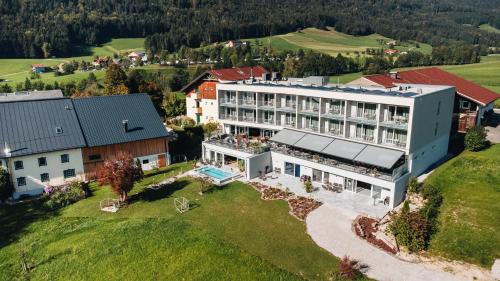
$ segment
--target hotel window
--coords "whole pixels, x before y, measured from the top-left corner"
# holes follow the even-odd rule
[[[313,169],[312,176],[312,180],[315,182],[322,182],[322,172],[321,170]]]
[[[75,175],[75,169],[66,169],[68,170],[64,170],[63,173],[64,179],[75,177],[76,173]]]
[[[385,143],[398,145],[400,146],[404,146],[406,145],[407,135],[406,131],[394,129],[388,129],[386,130]]]
[[[295,165],[293,163],[285,162],[285,174],[291,175],[294,176],[294,171]]]
[[[330,106],[330,112],[333,114],[339,115],[343,114],[343,101],[337,100],[332,100]]]
[[[19,170],[24,169],[23,161],[15,161],[14,164],[15,170]]]
[[[41,166],[47,166],[47,162],[46,157],[41,157],[39,158],[38,159],[38,165]]]
[[[374,135],[374,129],[375,127],[373,126],[361,124],[356,124],[356,138],[362,139],[368,141],[373,141]]]
[[[329,121],[329,132],[334,134],[339,135],[343,134],[343,122],[339,121]]]
[[[94,155],[89,155],[89,160],[92,161],[101,160],[101,155],[99,154],[92,154]]]
[[[69,155],[67,154],[63,154],[59,157],[61,157],[61,163],[68,163],[69,161]]]
[[[47,173],[42,173],[41,175],[40,173],[40,178],[41,182],[49,182],[50,180],[49,174]]]
[[[460,108],[463,109],[470,109],[471,105],[469,101],[464,100],[460,100]]]
[[[25,186],[26,184],[26,178],[24,177],[20,177],[16,179],[17,183],[17,186]]]

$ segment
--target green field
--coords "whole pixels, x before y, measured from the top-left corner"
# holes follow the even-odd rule
[[[76,55],[74,57],[62,58],[36,59],[0,59],[0,79],[4,79],[12,86],[25,80],[31,70],[31,65],[36,64],[43,64],[47,66],[55,66],[61,63],[68,62],[74,60],[79,62],[83,60],[90,62],[96,56],[113,56],[113,54],[126,54],[134,50],[144,50],[144,38],[123,38],[119,39],[113,39],[109,42],[100,46],[93,47],[83,46],[80,47],[75,50]],[[61,82],[65,82],[73,80],[77,81],[88,76],[88,73],[83,73],[78,71],[74,74],[56,77],[55,77],[53,73],[48,73],[42,74],[41,80],[45,82],[52,83],[55,81]],[[104,74],[99,71],[95,73],[98,78],[102,78]]]
[[[500,33],[500,30],[488,24],[483,24],[479,26],[479,29],[494,33]]]
[[[282,35],[277,35],[258,39],[263,46],[270,46],[277,50],[288,50],[309,49],[333,55],[340,53],[344,55],[354,55],[355,50],[360,53],[366,51],[367,48],[388,48],[384,42],[390,42],[392,39],[376,34],[365,36],[354,36],[338,32],[332,29],[328,30],[322,30],[314,28],[308,28],[303,30]],[[406,51],[416,48],[416,44],[412,42],[404,42],[399,46],[395,46],[399,51]],[[419,50],[425,53],[430,53],[432,46],[421,43]],[[248,40],[255,43],[255,39]]]
[[[491,266],[496,258],[500,258],[500,145],[498,144],[482,152],[464,152],[440,167],[425,181],[436,186],[441,190],[444,200],[440,210],[438,231],[431,240],[430,251],[431,253],[452,259],[461,260],[487,267]]]
[[[54,213],[43,212],[30,205],[0,206],[0,280],[28,279],[33,280],[264,280],[328,280],[331,273],[337,270],[338,259],[316,245],[307,234],[305,224],[288,215],[289,207],[285,201],[262,201],[258,192],[243,183],[235,182],[207,194],[198,195],[198,182],[183,177],[167,188],[155,191],[145,189],[144,187],[190,167],[190,163],[166,167],[163,175],[149,176],[136,186],[131,194],[131,205],[115,214],[104,213],[99,210],[99,202],[106,197],[114,197],[108,188],[95,188],[93,196]],[[35,269],[30,274],[21,274],[18,252],[25,248]],[[174,197],[187,197],[193,204],[192,210],[180,215],[174,208]]]

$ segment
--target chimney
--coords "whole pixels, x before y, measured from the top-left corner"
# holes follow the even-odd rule
[[[128,120],[123,120],[122,122],[125,133],[127,133],[129,131],[128,124]]]

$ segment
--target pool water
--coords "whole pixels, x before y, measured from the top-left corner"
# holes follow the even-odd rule
[[[207,166],[209,167],[204,167],[197,169],[197,172],[218,180],[220,181],[231,177],[233,176],[233,174],[229,172],[224,171],[215,167],[213,167]]]

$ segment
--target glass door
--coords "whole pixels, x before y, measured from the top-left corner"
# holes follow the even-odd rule
[[[354,179],[346,178],[345,177],[345,181],[344,188],[345,190],[353,192],[354,191],[355,183],[356,183]]]

